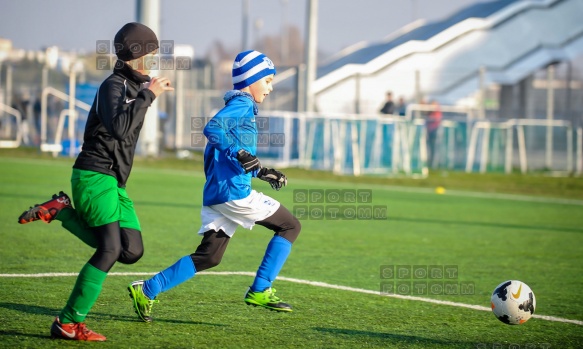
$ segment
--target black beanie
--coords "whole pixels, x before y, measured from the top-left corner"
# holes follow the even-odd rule
[[[125,25],[115,34],[114,43],[115,53],[120,60],[127,61],[133,60],[141,57],[159,48],[158,41],[155,33],[148,27],[140,23],[132,22]]]

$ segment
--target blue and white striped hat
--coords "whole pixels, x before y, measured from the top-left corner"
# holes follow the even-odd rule
[[[260,52],[252,50],[242,52],[237,55],[233,64],[232,74],[234,89],[242,89],[250,85],[264,77],[272,74],[276,75],[276,71],[273,62],[266,56]]]

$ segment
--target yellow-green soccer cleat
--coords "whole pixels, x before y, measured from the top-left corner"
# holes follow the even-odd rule
[[[143,289],[144,280],[140,280],[131,283],[128,287],[129,294],[133,301],[133,304],[135,311],[144,322],[152,322],[152,316],[151,318],[153,304],[160,302],[157,300],[151,300],[144,294]]]
[[[271,310],[282,312],[292,312],[292,307],[288,304],[283,302],[280,298],[275,295],[276,290],[272,288],[268,288],[261,292],[253,292],[250,288],[245,295],[244,301],[248,305],[259,306],[264,307]]]

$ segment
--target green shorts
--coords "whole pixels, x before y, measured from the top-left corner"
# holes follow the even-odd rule
[[[116,177],[92,171],[73,169],[71,180],[72,192],[74,206],[80,217],[86,221],[89,227],[93,227],[100,226],[118,221],[120,222],[120,227],[134,229],[141,231],[140,223],[136,214],[132,200],[128,197],[125,188],[119,188]]]

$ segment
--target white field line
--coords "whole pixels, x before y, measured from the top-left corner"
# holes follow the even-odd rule
[[[384,294],[376,291],[326,283],[279,276],[278,280],[324,288],[340,290],[366,294],[377,295],[393,298],[437,304],[483,311],[492,311],[488,307],[434,299],[412,296],[393,294]],[[64,277],[77,276],[79,273],[39,273],[35,274],[0,274],[0,278],[31,278],[54,277]],[[569,323],[583,326],[583,321],[575,320],[543,315],[533,314],[533,318],[556,322]],[[152,272],[111,272],[107,276],[150,276],[157,273]],[[238,275],[254,277],[255,272],[200,272],[201,275]]]

